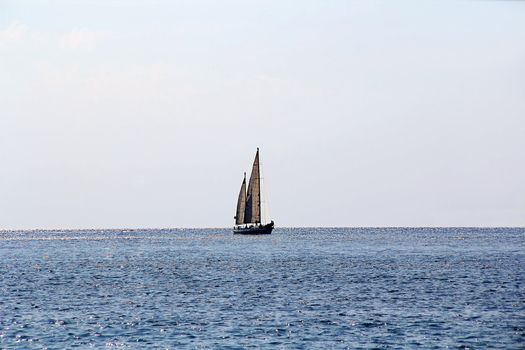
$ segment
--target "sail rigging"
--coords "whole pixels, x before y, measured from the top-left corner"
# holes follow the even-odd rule
[[[262,184],[262,179],[258,147],[257,149],[248,185],[246,183],[246,174],[245,172],[238,198],[235,219],[235,225],[233,229],[234,234],[271,234],[274,227],[273,220],[268,223],[266,203],[266,198],[261,190]]]
[[[263,171],[263,165],[260,159],[259,161],[260,179],[260,203],[261,203],[260,207],[261,223],[265,224],[270,222],[269,201],[268,193],[267,188],[267,184],[265,181],[265,175]]]
[[[245,219],[246,199],[246,174],[245,172],[244,177],[239,194],[237,205],[237,209],[235,218],[237,226],[245,223]]]

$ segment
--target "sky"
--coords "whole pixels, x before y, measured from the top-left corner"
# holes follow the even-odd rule
[[[201,0],[175,1],[100,0],[52,1],[0,0],[0,229],[79,228],[230,227],[234,222],[235,206],[244,171],[249,172],[257,146],[260,150],[270,212],[277,226],[525,226],[525,1],[377,1]]]

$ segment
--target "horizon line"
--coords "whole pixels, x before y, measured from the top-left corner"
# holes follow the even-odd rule
[[[46,232],[59,231],[130,231],[142,231],[165,230],[207,230],[218,229],[222,230],[227,229],[231,229],[231,227],[226,227],[223,226],[219,227],[149,227],[136,228],[116,227],[94,228],[36,228],[14,229],[6,229],[0,228],[0,233],[9,232],[48,231]],[[510,229],[525,229],[525,226],[280,226],[275,229],[335,229],[395,229],[399,228],[408,229],[450,229],[454,228],[471,229],[499,229],[503,228]]]

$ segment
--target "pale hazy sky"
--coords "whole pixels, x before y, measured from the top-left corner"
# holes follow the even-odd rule
[[[231,226],[243,172],[250,169],[256,147],[260,147],[272,215],[278,226],[525,226],[525,1],[285,1],[214,0],[162,1],[107,0],[49,1],[0,0],[0,228],[201,227]]]

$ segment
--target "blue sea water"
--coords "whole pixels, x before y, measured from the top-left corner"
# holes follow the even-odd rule
[[[53,349],[97,347],[142,349],[153,348],[219,348],[230,349],[253,348],[319,349],[420,348],[432,349],[453,348],[523,348],[525,344],[525,229],[433,228],[331,228],[277,228],[271,236],[237,236],[227,229],[55,231],[0,232],[0,348],[44,348]]]

